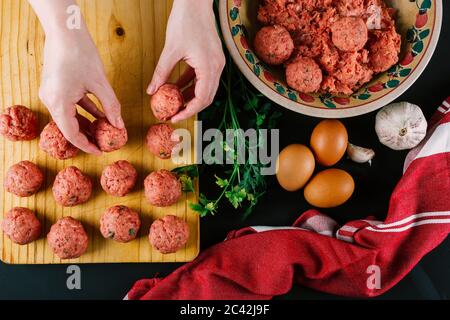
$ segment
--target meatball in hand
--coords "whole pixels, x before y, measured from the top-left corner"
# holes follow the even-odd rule
[[[191,117],[210,105],[214,98],[219,85],[220,77],[225,64],[225,60],[221,42],[217,32],[212,1],[193,1],[175,0],[171,14],[168,22],[165,46],[147,91],[148,94],[153,95],[157,92],[159,88],[167,82],[175,65],[183,59],[190,67],[177,83],[180,88],[186,87],[194,79],[196,83],[185,91],[187,103],[185,108],[171,118],[171,122],[178,122]],[[180,42],[180,34],[184,38]]]

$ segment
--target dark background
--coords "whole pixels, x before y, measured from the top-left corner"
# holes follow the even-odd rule
[[[11,266],[0,263],[0,299],[122,299],[136,280],[167,275],[181,264],[130,264],[80,265],[82,274],[82,289],[71,291],[66,288],[66,265],[18,266]],[[355,194],[347,204],[338,208],[324,212],[341,222],[373,215],[383,220],[387,211],[390,195],[401,175],[406,152],[395,152],[383,146],[378,142],[374,129],[375,113],[343,120],[348,129],[350,139],[354,144],[372,147],[377,153],[372,166],[352,164],[348,161],[342,161],[339,166],[351,172],[357,183]],[[238,213],[224,206],[216,216],[204,218],[201,224],[201,248],[205,249],[223,240],[228,231],[250,225],[269,225],[278,226],[291,225],[298,216],[309,208],[301,193],[289,193],[282,191],[273,177],[269,182],[268,193],[250,218],[243,223]],[[448,239],[429,254],[396,287],[377,299],[450,299],[450,239]],[[450,12],[448,4],[444,9],[444,20],[439,44],[430,63],[422,75],[416,82],[399,100],[404,100],[420,105],[428,119],[450,92]],[[320,120],[291,112],[280,107],[283,116],[279,125],[281,132],[281,147],[294,143],[307,143],[312,129]],[[324,294],[296,285],[290,293],[280,298],[289,299],[340,299],[340,297]],[[214,188],[212,169],[206,169],[201,179],[200,184],[202,191]]]

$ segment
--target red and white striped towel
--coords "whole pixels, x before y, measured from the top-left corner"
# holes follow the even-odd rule
[[[380,295],[394,286],[419,262],[422,257],[442,242],[450,232],[450,99],[446,99],[430,122],[428,135],[422,144],[410,152],[405,163],[404,175],[392,194],[388,214],[384,223],[370,218],[353,221],[339,227],[335,221],[315,210],[306,211],[295,223],[293,227],[278,228],[264,227],[251,227],[231,232],[225,241],[201,253],[197,259],[183,266],[165,278],[138,281],[126,296],[130,299],[268,299],[288,292],[294,282],[325,292],[345,296],[368,297]]]

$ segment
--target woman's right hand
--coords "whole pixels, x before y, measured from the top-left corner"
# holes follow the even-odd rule
[[[88,122],[76,112],[77,104],[97,118],[106,117],[112,125],[118,128],[123,128],[124,124],[121,114],[121,106],[105,74],[104,68],[94,43],[86,29],[81,30],[59,30],[54,33],[47,33],[44,54],[44,62],[39,97],[47,107],[57,125],[67,140],[80,149],[88,153],[100,155],[101,151],[92,143],[88,139],[86,135]],[[89,93],[95,95],[103,106],[104,112],[100,111],[95,104],[87,95]]]

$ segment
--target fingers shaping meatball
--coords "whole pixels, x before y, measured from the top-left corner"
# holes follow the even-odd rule
[[[35,139],[39,135],[38,130],[38,124],[37,119],[35,115],[31,110],[24,106],[16,105],[6,109],[5,113],[0,115],[0,133],[4,136],[11,141],[27,141]]]
[[[60,160],[64,160],[69,159],[75,157],[78,153],[79,149],[70,143],[64,136],[57,126],[55,122],[52,121],[47,125],[41,133],[40,137],[39,146],[42,150],[54,158]]]
[[[6,191],[11,193],[20,197],[28,197],[33,195],[38,192],[42,185],[44,181],[44,175],[40,169],[33,163],[29,161],[22,161],[10,167],[7,172],[5,177],[4,184]]]
[[[170,206],[174,204],[180,199],[182,192],[182,186],[176,175],[169,171],[163,169],[159,171],[153,172],[146,178],[144,182],[145,192],[145,196],[149,203],[157,207],[165,207]]]
[[[254,43],[255,51],[259,58],[268,64],[273,65],[280,65],[288,60],[294,51],[294,43],[288,31],[284,27],[275,25],[276,26],[267,26],[258,31],[255,37]]]
[[[304,57],[299,57],[294,61],[286,66],[286,79],[289,86],[294,89],[300,92],[306,93],[310,93],[317,92],[320,88],[322,80],[322,72],[320,68],[316,62],[312,58]]]
[[[151,126],[147,133],[146,140],[146,144],[151,153],[158,157],[162,159],[169,159],[171,156],[174,149],[180,141],[179,137],[174,135],[174,129],[170,125],[162,123]]]
[[[77,205],[82,204],[88,201],[91,195],[92,191],[92,184],[91,180],[88,176],[84,174],[76,167],[73,166],[60,171],[57,175],[54,182],[52,190],[56,202],[61,205],[65,207],[72,207]]]
[[[113,126],[109,123],[107,119],[98,119],[92,123],[91,131],[94,139],[101,151],[106,152],[112,152],[121,149],[126,144],[128,140],[128,136],[126,128],[119,129]]]
[[[47,236],[47,240],[50,247],[55,254],[62,259],[73,259],[78,258],[84,254],[88,247],[88,237],[82,224],[78,221],[70,217],[64,217],[56,222],[51,228]]]
[[[17,244],[22,245],[28,244],[38,239],[41,233],[41,224],[40,222],[32,211],[26,208],[20,207],[16,207],[7,212],[6,216],[2,222],[2,227],[3,231],[11,240],[13,242]]]
[[[173,253],[177,251],[181,248],[187,243],[189,236],[189,227],[185,221],[177,217],[172,215],[168,215],[161,219],[154,221],[150,228],[149,239],[152,246],[159,251],[164,254]]]
[[[352,17],[342,17],[333,24],[331,28],[332,30],[332,41],[335,46],[342,51],[350,52],[353,51],[358,51],[363,49],[368,39],[368,30],[366,24],[362,18]]]
[[[169,120],[181,110],[184,106],[184,99],[182,94],[180,90],[176,85],[172,84],[165,84],[158,89],[158,90],[151,98],[151,108],[154,115],[157,120],[161,121],[165,121]]]
[[[113,196],[119,197],[123,197],[130,193],[134,186],[137,180],[138,174],[136,170],[129,162],[124,160],[120,160],[110,165],[103,170],[101,177],[101,185],[104,191],[109,194]]]
[[[136,212],[125,206],[113,206],[105,211],[101,218],[100,223],[100,230],[104,238],[112,239],[118,242],[125,243],[134,240],[136,237],[141,225],[141,222],[139,216]]]

